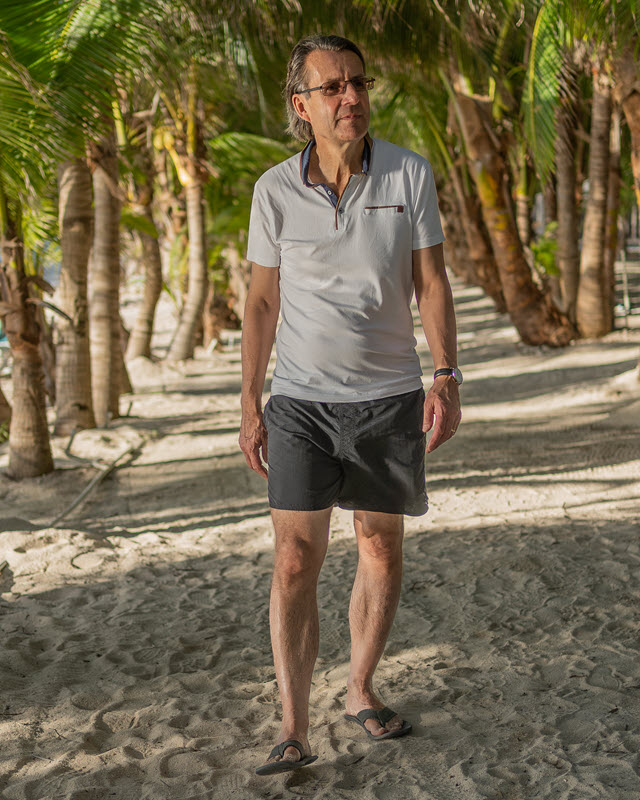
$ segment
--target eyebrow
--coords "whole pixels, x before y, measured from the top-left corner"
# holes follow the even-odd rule
[[[330,78],[322,82],[323,84],[325,83],[345,80],[344,78],[343,78],[333,77],[335,78]],[[346,79],[347,80],[352,80],[356,78],[363,77],[365,77],[364,71],[358,74],[351,77],[353,78]]]

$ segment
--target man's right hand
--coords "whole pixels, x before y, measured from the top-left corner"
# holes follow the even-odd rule
[[[242,414],[241,425],[239,439],[239,445],[245,456],[246,461],[249,467],[264,478],[268,477],[265,465],[268,461],[267,440],[267,432],[263,420],[262,412],[257,412],[250,415]]]

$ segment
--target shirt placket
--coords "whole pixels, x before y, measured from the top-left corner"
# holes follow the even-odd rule
[[[352,189],[360,177],[360,173],[356,175],[350,175],[346,186],[339,198],[334,210],[334,228],[337,233],[345,228],[345,210],[348,202],[353,193]]]

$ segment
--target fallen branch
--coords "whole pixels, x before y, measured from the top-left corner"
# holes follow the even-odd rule
[[[134,444],[129,447],[119,455],[111,462],[100,470],[97,474],[74,501],[54,519],[50,525],[53,528],[84,500],[96,486],[104,480],[117,466],[119,461],[128,455],[139,449],[140,444]]]

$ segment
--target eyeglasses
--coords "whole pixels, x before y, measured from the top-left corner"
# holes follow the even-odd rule
[[[351,83],[357,93],[361,93],[373,89],[375,81],[374,78],[361,76],[348,80],[334,80],[328,81],[319,86],[303,90],[299,93],[308,93],[316,91],[321,91],[322,95],[330,97],[346,93],[347,84]]]

